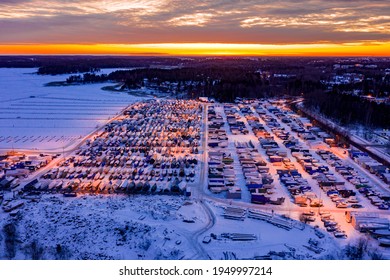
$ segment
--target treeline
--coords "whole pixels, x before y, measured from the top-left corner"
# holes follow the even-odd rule
[[[115,56],[0,56],[0,67],[29,68],[39,68],[38,71],[39,74],[49,75],[66,74],[88,72],[92,69],[113,68],[125,68],[144,67],[164,65],[165,66],[176,66],[181,63],[186,63],[182,59],[165,57],[147,57]]]
[[[317,90],[324,87],[319,81],[311,80],[309,76],[304,74],[290,78],[275,78],[269,74],[265,74],[255,71],[255,67],[251,66],[243,67],[229,67],[223,64],[203,67],[200,66],[166,70],[162,69],[138,69],[127,73],[122,71],[114,72],[107,77],[112,80],[124,82],[125,86],[131,88],[138,84],[141,84],[145,78],[158,85],[165,81],[178,83],[178,88],[187,93],[192,97],[206,96],[215,98],[220,101],[227,102],[231,102],[237,97],[262,98],[285,95],[300,95],[304,90],[307,91]]]
[[[343,94],[356,90],[360,92],[359,94],[364,96],[365,95],[371,95],[377,97],[387,97],[390,92],[390,76],[381,74],[367,74],[366,72],[363,81],[355,83],[341,84],[333,85],[332,91],[336,93]]]
[[[358,123],[370,127],[375,127],[390,128],[390,106],[383,103],[378,104],[373,101],[364,100],[357,96],[340,94],[329,92],[318,91],[316,92],[305,92],[304,97],[305,98],[304,105],[306,108],[317,110],[321,113],[340,122],[343,125],[347,125],[353,123]]]
[[[38,69],[37,74],[42,75],[48,75],[69,74],[78,73],[89,72],[93,72],[100,71],[100,69],[99,68],[95,68],[87,65],[51,65],[49,66],[43,66]]]
[[[94,73],[86,73],[82,75],[75,75],[69,76],[66,80],[66,81],[68,84],[79,83],[91,83],[104,82],[109,80],[107,74],[103,74],[99,75]]]
[[[117,56],[79,56],[81,55],[73,56],[42,56],[0,56],[0,68],[6,67],[7,68],[43,68],[37,71],[42,74],[46,74],[50,75],[88,72],[87,68],[93,69],[112,68],[123,68],[144,67],[164,65],[165,66],[176,66],[180,64],[184,64],[188,62],[192,62],[192,60],[186,60],[178,58],[164,57]],[[77,72],[73,70],[77,68]]]
[[[192,98],[203,96],[213,97],[220,101],[229,102],[234,101],[235,97],[263,98],[284,95],[290,95],[294,96],[299,95],[304,91],[310,91],[322,89],[323,85],[312,76],[314,72],[310,71],[308,75],[301,69],[297,70],[297,66],[292,66],[293,70],[286,67],[285,71],[290,71],[290,73],[299,73],[299,75],[293,75],[287,78],[276,78],[268,73],[265,74],[255,70],[255,65],[238,65],[231,61],[221,63],[203,66],[198,64],[196,67],[186,67],[170,69],[147,68],[131,70],[122,70],[113,72],[107,75],[90,73],[84,75],[70,76],[67,80],[68,83],[85,83],[111,81],[119,82],[123,83],[122,89],[131,89],[144,86],[145,78],[152,85],[159,86],[165,82],[173,83],[177,83],[177,92],[187,93]]]

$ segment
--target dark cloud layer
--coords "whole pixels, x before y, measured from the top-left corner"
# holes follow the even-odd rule
[[[176,0],[143,0],[125,1],[113,0],[109,1],[91,0],[83,1],[67,0],[63,1],[57,0],[42,1],[38,0],[2,0],[0,4],[0,43],[152,43],[175,42],[210,42],[233,43],[295,43],[381,41],[390,41],[390,6],[387,1],[372,1],[360,0],[356,1],[338,0],[325,1],[313,0],[306,1],[292,0],[243,0],[239,1],[227,0],[180,1]]]

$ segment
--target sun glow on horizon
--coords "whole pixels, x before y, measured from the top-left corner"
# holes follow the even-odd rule
[[[145,44],[16,44],[0,45],[0,54],[5,55],[141,55],[172,56],[205,56],[209,55],[224,56],[390,56],[390,42],[350,42],[341,44],[331,43],[293,44],[250,44],[228,43],[167,43]]]

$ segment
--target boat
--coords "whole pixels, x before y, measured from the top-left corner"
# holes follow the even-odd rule
[[[151,192],[154,193],[157,189],[157,187],[156,183],[152,185],[154,186],[151,187]]]
[[[386,247],[390,247],[390,238],[385,237],[382,237],[378,238],[378,239],[380,246]]]
[[[334,230],[334,236],[337,238],[347,238],[347,236],[345,232],[345,231],[336,230],[335,232]]]
[[[111,181],[107,181],[109,182],[106,184],[107,193],[111,194],[112,193],[115,191],[113,185]]]
[[[120,180],[116,180],[114,186],[114,188],[120,192],[121,190],[120,186],[122,185],[122,180],[118,179]]]
[[[58,181],[56,185],[55,186],[56,191],[57,190],[61,190],[63,182],[64,181]]]
[[[49,184],[48,188],[50,191],[54,189],[56,186],[58,182],[57,181],[53,181]]]
[[[141,182],[138,182],[135,187],[135,188],[134,192],[137,193],[141,192],[144,186],[145,185]]]
[[[317,219],[313,216],[306,216],[305,220],[306,218],[306,221],[311,222],[313,222]]]
[[[63,196],[66,197],[77,197],[77,193],[73,192],[68,192],[70,193],[64,193]]]
[[[375,237],[385,237],[390,238],[390,230],[388,229],[379,229],[377,230],[370,230],[371,235],[373,235]]]
[[[303,215],[310,216],[314,216],[315,214],[315,212],[311,210],[309,211],[307,211],[303,212]]]
[[[321,221],[324,222],[329,221],[333,221],[334,219],[334,217],[332,216],[328,216],[330,217],[321,217]]]
[[[150,188],[150,184],[147,182],[145,182],[143,186],[142,191],[143,193],[147,193],[148,192]]]
[[[22,201],[12,201],[8,203],[5,203],[2,207],[3,211],[6,212],[10,212],[24,205],[24,202]]]
[[[325,227],[328,232],[335,232],[337,230],[337,226],[327,226],[329,227]]]
[[[182,191],[180,187],[179,188],[179,184],[174,183],[172,184],[170,189],[172,193],[181,193]]]
[[[317,229],[315,229],[315,235],[319,238],[321,239],[325,237],[325,234],[320,231]]]
[[[334,221],[325,221],[324,224],[325,227],[333,227],[338,225],[338,223]]]
[[[127,188],[127,192],[129,193],[133,192],[134,188],[135,190],[135,185],[134,181],[132,181],[128,184]]]
[[[347,208],[348,206],[348,204],[344,202],[340,202],[336,204],[336,207],[339,208]]]
[[[100,173],[96,173],[96,174],[93,179],[94,180],[99,180],[101,175]]]
[[[101,183],[101,180],[96,180],[95,182],[94,180],[91,186],[91,190],[92,192],[96,192],[98,189]]]
[[[381,203],[378,207],[378,209],[383,210],[388,210],[389,209],[389,205]]]

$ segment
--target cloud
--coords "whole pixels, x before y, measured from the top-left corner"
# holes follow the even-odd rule
[[[167,22],[175,26],[192,26],[190,25],[197,26],[205,26],[210,20],[213,16],[212,14],[208,13],[197,13],[193,14],[190,14],[177,17],[171,19]]]
[[[192,0],[185,1],[177,0],[136,0],[130,1],[108,0],[88,0],[84,1],[68,0],[2,0],[0,4],[0,41],[4,43],[80,43],[132,43],[155,42],[216,42],[269,43],[302,43],[323,41],[342,42],[374,40],[390,40],[390,6],[387,1],[348,0],[332,0],[328,1],[312,0],[307,1],[299,0]]]

